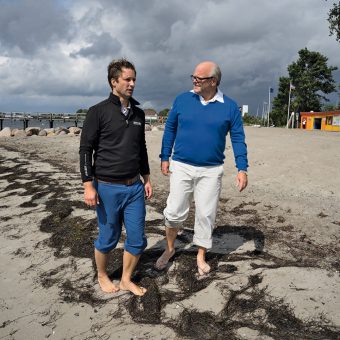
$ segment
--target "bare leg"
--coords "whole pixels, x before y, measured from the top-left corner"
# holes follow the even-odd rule
[[[107,261],[108,255],[99,251],[95,248],[95,260],[97,268],[98,276],[98,281],[100,286],[103,291],[107,293],[111,293],[119,291],[119,288],[113,284],[113,283],[108,276],[106,271]]]
[[[133,255],[125,250],[123,256],[123,271],[121,280],[120,285],[120,289],[123,290],[127,290],[138,296],[143,296],[146,292],[147,290],[143,287],[138,286],[131,281],[131,277],[140,257],[140,255]]]
[[[198,271],[200,275],[203,275],[209,273],[211,268],[210,267],[206,262],[205,259],[206,252],[206,248],[200,247],[198,249],[197,257],[197,261]]]
[[[155,265],[155,268],[160,270],[165,269],[171,257],[175,254],[175,250],[174,246],[177,235],[179,229],[177,228],[171,228],[167,227],[165,228],[166,232],[166,239],[167,243],[166,248],[162,255],[160,256]]]

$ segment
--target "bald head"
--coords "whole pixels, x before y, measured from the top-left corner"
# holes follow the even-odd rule
[[[220,83],[221,79],[221,72],[219,66],[215,63],[211,61],[204,61],[197,65],[195,69],[195,73],[199,73],[206,74],[211,77],[213,77],[215,78],[217,82],[217,87]]]

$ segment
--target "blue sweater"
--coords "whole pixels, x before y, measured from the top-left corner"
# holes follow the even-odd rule
[[[160,157],[162,161],[169,160],[174,145],[174,151],[171,159],[181,162],[196,166],[213,166],[223,164],[226,136],[229,131],[236,164],[237,170],[247,170],[248,165],[247,156],[247,149],[241,116],[239,109],[236,103],[228,97],[223,95],[224,103],[217,101],[202,105],[199,96],[192,92],[187,92],[180,95],[176,98],[167,120],[163,137]]]

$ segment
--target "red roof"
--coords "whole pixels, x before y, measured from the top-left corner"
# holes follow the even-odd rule
[[[300,112],[300,116],[304,115],[307,116],[329,116],[340,115],[340,110],[337,110],[335,111],[316,112]]]

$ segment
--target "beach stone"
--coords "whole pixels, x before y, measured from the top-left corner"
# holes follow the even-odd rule
[[[47,132],[45,130],[41,130],[38,135],[41,136],[47,136]]]
[[[20,129],[14,129],[15,131],[13,132],[12,130],[12,136],[19,137],[26,137],[26,132],[24,130]]]
[[[79,127],[71,127],[67,130],[69,130],[69,132],[75,134],[73,135],[77,135],[80,134],[81,130]]]
[[[14,136],[15,134],[19,129],[17,128],[15,128],[11,130],[11,136]]]
[[[52,133],[56,132],[55,131],[55,129],[53,128],[47,128],[43,129],[45,130],[47,134]]]
[[[69,133],[69,130],[65,128],[59,128],[55,129],[55,134],[58,135],[64,135]]]
[[[39,127],[29,127],[25,129],[26,134],[27,136],[38,135],[41,130],[41,128]]]
[[[47,135],[47,137],[51,137],[56,136],[55,132],[48,132]]]
[[[151,126],[149,124],[145,124],[145,131],[151,131]]]
[[[0,131],[0,137],[11,137],[11,129],[9,127],[5,127],[4,129]]]

